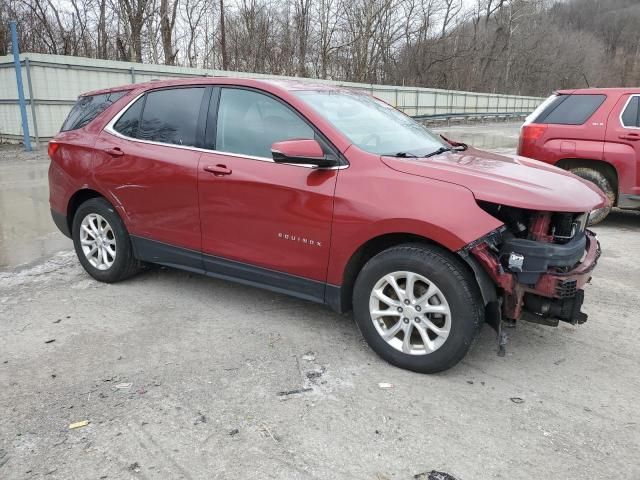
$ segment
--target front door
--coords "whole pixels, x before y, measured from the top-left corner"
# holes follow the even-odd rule
[[[223,87],[212,101],[213,108],[218,107],[215,136],[214,151],[202,154],[198,171],[202,240],[205,268],[217,275],[240,277],[246,281],[307,298],[322,300],[329,256],[334,191],[338,170],[313,168],[274,163],[271,157],[271,145],[275,142],[289,139],[318,138],[312,127],[288,106],[272,96],[250,89]]]

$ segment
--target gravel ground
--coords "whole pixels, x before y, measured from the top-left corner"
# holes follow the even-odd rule
[[[400,370],[383,362],[366,346],[350,317],[337,315],[327,308],[277,294],[168,269],[151,269],[121,284],[107,285],[91,280],[65,246],[42,253],[44,259],[24,265],[7,265],[0,273],[0,479],[220,478],[417,479],[438,478],[430,471],[446,472],[460,480],[505,479],[640,479],[640,406],[638,306],[640,302],[640,212],[615,212],[606,223],[595,228],[604,247],[599,267],[587,293],[585,309],[590,316],[586,325],[552,328],[523,323],[511,331],[506,358],[496,356],[496,334],[487,326],[467,358],[449,372],[428,376]],[[46,189],[46,162],[3,148],[0,153],[1,192]],[[9,207],[0,207],[0,220],[6,232]],[[9,172],[34,171],[6,183]],[[88,425],[70,429],[71,423],[88,421]]]

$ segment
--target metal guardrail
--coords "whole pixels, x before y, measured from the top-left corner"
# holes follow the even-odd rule
[[[448,122],[453,119],[462,119],[466,120],[471,119],[490,119],[526,117],[531,112],[475,112],[473,113],[448,113],[412,116],[410,117],[418,121],[432,121],[445,120]],[[40,104],[75,105],[75,100],[38,100],[39,105]],[[9,140],[20,140],[23,136],[8,134],[2,134],[2,137]],[[18,104],[17,100],[0,99],[0,104]],[[51,137],[36,137],[36,141],[48,141]],[[29,100],[26,100],[27,105],[31,103]]]
[[[77,100],[75,99],[71,100],[59,99],[38,99],[34,98],[33,101],[28,98],[24,100],[26,105],[36,104],[43,105],[63,105],[72,106],[76,104]],[[0,105],[19,105],[20,101],[17,99],[0,99]]]
[[[468,112],[466,113],[448,113],[424,115],[412,116],[412,118],[419,121],[424,120],[438,120],[443,119],[447,120],[455,118],[462,118],[466,119],[473,118],[489,118],[512,117],[525,117],[531,113],[529,112]]]

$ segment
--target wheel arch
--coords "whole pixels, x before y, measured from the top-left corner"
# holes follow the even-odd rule
[[[439,247],[444,251],[450,253],[454,257],[458,257],[455,253],[444,245],[425,236],[407,232],[394,232],[379,235],[369,239],[358,247],[346,263],[342,276],[342,284],[339,286],[327,285],[327,302],[331,308],[338,312],[344,313],[352,310],[352,298],[355,282],[359,272],[369,260],[379,253],[387,249],[398,245],[410,243],[427,245]],[[468,263],[461,260],[460,264],[473,273]]]
[[[67,222],[69,229],[72,227],[73,219],[78,208],[85,202],[93,198],[104,198],[108,201],[104,195],[97,191],[90,188],[84,188],[75,192],[69,199],[67,206],[66,216]]]
[[[571,158],[566,158],[559,160],[555,165],[562,169],[569,170],[575,168],[588,168],[597,171],[603,175],[604,175],[611,185],[616,195],[616,204],[618,203],[619,191],[619,175],[616,166],[604,160],[595,160]]]

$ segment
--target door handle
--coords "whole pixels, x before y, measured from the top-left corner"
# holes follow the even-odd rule
[[[204,171],[211,173],[212,173],[217,176],[231,175],[232,171],[229,167],[228,169],[226,165],[218,164],[219,165],[211,166],[206,166],[204,167]]]
[[[114,157],[118,157],[124,155],[124,152],[118,147],[115,147],[111,148],[105,149],[105,152],[111,156]]]
[[[640,140],[640,134],[630,133],[628,134],[624,134],[619,136],[620,139],[631,141],[636,141]]]

